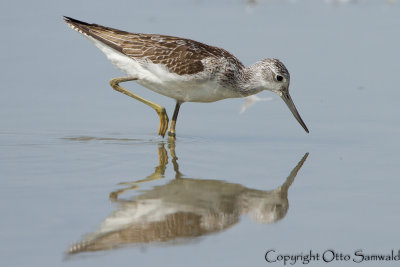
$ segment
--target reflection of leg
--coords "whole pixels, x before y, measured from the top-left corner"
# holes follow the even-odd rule
[[[182,178],[182,173],[180,173],[179,168],[179,166],[177,162],[178,159],[175,152],[175,139],[169,139],[168,146],[172,160],[170,161],[172,161],[175,173],[175,178]]]
[[[164,107],[159,105],[139,96],[139,95],[135,94],[128,90],[120,86],[119,83],[128,81],[137,80],[137,78],[135,77],[121,77],[119,78],[115,78],[111,80],[110,79],[110,84],[113,89],[129,96],[135,99],[140,101],[145,104],[151,107],[156,111],[159,116],[160,120],[159,130],[158,134],[164,137],[168,127],[168,124],[169,120],[166,111]]]
[[[138,183],[143,182],[151,181],[159,179],[164,177],[166,166],[168,163],[168,155],[163,143],[159,145],[158,151],[159,161],[159,165],[155,168],[155,172],[147,177],[143,180],[138,181]]]
[[[178,101],[177,100],[174,112],[170,126],[168,133],[169,139],[175,139],[176,134],[175,129],[177,119],[181,103]]]
[[[146,182],[152,181],[163,178],[165,173],[166,167],[168,163],[168,155],[166,150],[164,147],[164,143],[160,143],[159,147],[158,148],[158,154],[159,164],[155,169],[154,173],[148,176],[144,179],[139,180],[134,182],[123,182],[119,184],[121,185],[125,185],[129,186],[129,187],[110,193],[110,198],[113,199],[117,199],[119,195],[123,193],[128,190],[135,189],[139,188],[138,184]]]
[[[126,191],[136,189],[140,186],[137,185],[135,184],[131,186],[126,188],[115,191],[110,193],[109,197],[111,200],[115,200],[118,199],[118,196]]]

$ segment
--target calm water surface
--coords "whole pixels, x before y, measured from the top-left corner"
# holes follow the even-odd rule
[[[266,251],[273,249],[279,254],[322,253],[329,250],[353,256],[361,248],[365,254],[390,253],[399,250],[399,140],[400,129],[398,80],[400,5],[395,1],[237,1],[93,1],[60,3],[49,1],[0,3],[2,30],[0,112],[0,176],[3,185],[0,189],[1,239],[0,266],[107,266],[111,264],[145,266],[283,266],[283,262],[267,263],[264,258]],[[108,80],[121,75],[92,44],[68,28],[61,19],[63,15],[131,31],[183,36],[226,48],[247,65],[265,57],[281,58],[291,73],[291,95],[311,134],[306,135],[279,98],[265,91],[260,97],[274,97],[271,101],[257,103],[243,114],[239,114],[243,99],[227,100],[209,104],[183,104],[177,126],[178,139],[173,144],[157,136],[158,119],[153,110],[109,89]],[[175,102],[131,83],[127,87],[165,107],[171,114]],[[329,265],[357,265],[350,261],[333,261]],[[364,262],[361,266],[376,266],[377,262]],[[393,267],[399,262],[379,262]],[[322,259],[313,265],[324,265]]]

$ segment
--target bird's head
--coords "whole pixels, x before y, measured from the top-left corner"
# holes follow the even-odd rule
[[[269,59],[264,59],[260,62],[261,66],[261,73],[262,77],[261,86],[264,90],[268,90],[273,92],[277,94],[281,97],[288,107],[296,119],[308,134],[309,131],[298,112],[291,97],[289,93],[290,75],[287,69],[282,62],[277,59]]]

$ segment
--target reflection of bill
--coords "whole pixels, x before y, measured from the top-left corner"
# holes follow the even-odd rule
[[[114,212],[103,222],[98,230],[88,235],[80,242],[72,246],[69,250],[69,254],[74,254],[79,252],[105,250],[117,248],[125,244],[139,244],[155,242],[162,242],[169,244],[188,241],[192,238],[224,230],[237,223],[242,214],[247,214],[255,221],[261,223],[273,223],[283,218],[287,212],[288,208],[287,192],[295,177],[308,156],[307,152],[290,174],[283,185],[272,191],[266,191],[247,188],[241,185],[215,180],[183,178],[179,171],[173,146],[170,151],[176,174],[176,178],[165,185],[155,187],[132,200],[122,200],[118,199],[119,194],[123,193],[126,189],[111,193],[111,199],[117,201],[120,205],[118,210]],[[160,163],[155,172],[143,181],[163,177],[168,158],[166,150],[163,145],[159,149],[159,157]],[[136,183],[128,189],[138,187]]]

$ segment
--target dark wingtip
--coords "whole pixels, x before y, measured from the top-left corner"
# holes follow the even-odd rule
[[[75,19],[67,16],[63,16],[63,18],[67,23],[71,23],[85,25],[89,25],[91,24]]]

